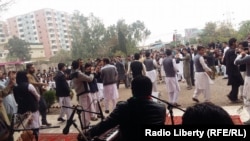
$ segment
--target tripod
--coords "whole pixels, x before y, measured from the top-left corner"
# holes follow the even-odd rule
[[[174,125],[174,121],[173,108],[179,109],[180,110],[184,112],[186,111],[182,109],[164,100],[160,99],[157,97],[151,95],[151,97],[152,97],[168,105],[167,108],[168,109],[170,114],[171,120],[172,125]]]
[[[47,127],[31,128],[25,128],[25,125],[23,123],[25,119],[26,118],[27,118],[25,114],[23,119],[20,114],[13,114],[12,119],[11,117],[10,133],[8,139],[10,141],[14,140],[13,139],[13,136],[15,132],[26,131],[31,131],[29,130],[33,131],[33,133],[35,137],[36,141],[38,141],[39,131],[41,129],[57,128],[60,128],[60,126],[53,126]],[[23,128],[24,129],[17,129],[13,126],[15,126],[15,120],[18,120],[19,122],[19,123],[17,127],[18,128],[21,124]],[[30,137],[31,140],[33,138],[29,135],[31,134],[28,134]]]
[[[81,106],[77,105],[79,106],[71,107],[63,106],[61,107],[73,109],[73,111],[71,115],[66,124],[65,128],[63,130],[63,134],[68,134],[69,132],[70,127],[73,123],[73,125],[77,130],[79,133],[78,140],[81,141],[87,141],[87,139],[85,135],[82,133],[84,132],[82,132],[85,128],[86,130],[86,127],[83,127],[81,117],[81,112],[85,112],[97,114],[101,116],[102,120],[104,119],[104,116],[101,110],[102,109],[100,109],[100,113],[84,110],[83,110]],[[75,120],[73,120],[75,113],[79,114],[78,115],[78,119],[79,119],[82,131],[77,127],[77,123],[76,125]],[[100,105],[99,103],[98,106],[100,108]]]

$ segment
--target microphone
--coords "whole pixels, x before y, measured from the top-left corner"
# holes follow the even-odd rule
[[[69,132],[70,127],[73,123],[74,122],[73,119],[75,113],[77,109],[77,107],[75,107],[70,117],[67,121],[65,128],[63,130],[63,134],[68,134]]]
[[[163,102],[168,105],[168,108],[172,107],[180,110],[184,112],[186,111],[170,103],[169,102],[159,98],[155,96],[151,95],[151,97],[152,97],[162,102]]]

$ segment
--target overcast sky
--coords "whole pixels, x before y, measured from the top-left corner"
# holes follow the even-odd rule
[[[241,21],[246,20],[250,20],[249,9],[250,11],[250,0],[234,0],[236,1],[228,0],[15,0],[14,4],[10,6],[8,11],[1,13],[1,21],[11,17],[28,13],[32,11],[45,8],[49,8],[70,13],[70,14],[77,10],[87,16],[91,13],[100,18],[106,26],[116,23],[119,19],[125,19],[126,23],[129,24],[137,20],[143,21],[145,25],[151,32],[150,37],[146,40],[144,44],[152,43],[157,40],[161,40],[166,42],[171,41],[175,29],[184,36],[184,28],[203,28],[206,22],[221,22],[225,20],[229,20],[236,25]]]

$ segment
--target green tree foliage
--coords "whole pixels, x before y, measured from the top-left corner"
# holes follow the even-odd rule
[[[60,62],[67,63],[72,61],[72,57],[69,52],[71,52],[63,49],[60,50],[56,53],[57,54],[50,58],[50,60],[51,62],[56,63]]]
[[[75,12],[73,17],[73,23],[71,28],[73,41],[72,42],[72,56],[74,59],[79,58],[92,58],[108,56],[113,56],[117,52],[121,51],[123,54],[127,55],[133,53],[137,50],[136,46],[137,46],[139,42],[145,39],[150,35],[150,30],[146,29],[144,23],[140,21],[137,21],[131,24],[126,24],[124,20],[118,20],[117,24],[106,27],[104,25],[100,19],[91,14],[87,18],[79,12]]]
[[[232,37],[237,37],[237,33],[234,29],[232,25],[233,24],[227,23],[222,23],[219,25],[215,24],[217,23],[210,22],[206,24],[205,27],[202,32],[199,36],[200,37],[199,40],[204,46],[207,46],[209,43],[214,42],[220,42],[227,41]]]
[[[200,36],[200,40],[201,40],[203,45],[206,45],[217,40],[217,35],[216,30],[217,26],[216,23],[214,23],[210,22],[206,24],[204,30],[203,28],[203,32],[198,36]]]
[[[127,55],[126,41],[126,39],[122,31],[119,29],[118,31],[118,35],[119,49],[120,50]]]
[[[190,38],[189,41],[190,44],[197,44],[198,42],[196,38]]]
[[[105,29],[104,25],[99,18],[96,17],[92,14],[91,13],[89,17],[86,17],[78,12],[76,12],[74,13],[73,24],[71,28],[72,30],[72,36],[73,40],[72,45],[72,58],[76,59],[77,58],[89,58],[96,57],[98,48],[102,48],[103,47],[103,43],[104,35],[106,29]]]
[[[19,39],[19,38],[14,36],[14,37],[8,40],[7,48],[9,51],[8,58],[13,59],[18,59],[22,61],[29,61],[31,59],[31,55],[29,54],[30,48],[29,49],[29,44],[23,40]]]
[[[236,33],[237,33],[234,29],[231,23],[221,23],[219,27],[216,31],[218,36],[217,39],[217,40],[221,42],[228,41],[231,37],[235,37],[237,36]]]
[[[151,33],[147,28],[146,30],[144,23],[140,21],[133,22],[132,24],[126,24],[125,20],[119,20],[117,23],[117,30],[115,31],[118,31],[118,38],[119,42],[118,43],[117,50],[123,51],[122,52],[126,55],[131,54],[137,51],[138,51],[136,47],[139,43],[140,42],[146,39]]]
[[[239,37],[237,37],[241,40],[245,40],[246,36],[247,38],[249,34],[250,36],[250,20],[246,20],[248,21],[243,21],[240,23],[240,27],[238,33]]]

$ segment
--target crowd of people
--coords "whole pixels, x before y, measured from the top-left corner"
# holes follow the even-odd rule
[[[93,137],[98,135],[109,129],[119,125],[121,135],[123,140],[135,140],[139,139],[138,132],[140,125],[147,124],[164,125],[166,117],[166,105],[154,101],[151,95],[158,97],[161,93],[157,89],[158,82],[164,82],[166,87],[169,102],[173,105],[178,107],[182,105],[178,101],[181,90],[178,82],[185,82],[187,86],[185,90],[190,90],[194,89],[192,100],[198,104],[193,107],[189,107],[184,114],[183,119],[183,123],[188,124],[199,124],[205,120],[192,120],[192,116],[202,114],[198,105],[204,106],[218,110],[210,110],[209,115],[216,111],[215,115],[221,114],[221,117],[230,117],[223,109],[216,105],[211,104],[211,98],[210,85],[216,77],[216,75],[224,75],[223,79],[228,79],[228,85],[231,85],[231,90],[228,96],[229,100],[234,103],[243,102],[250,116],[250,96],[248,92],[250,88],[249,82],[250,70],[248,51],[248,44],[245,42],[238,43],[235,38],[231,38],[228,42],[224,42],[222,46],[216,46],[213,42],[206,47],[199,45],[197,47],[189,46],[189,44],[179,46],[173,49],[169,48],[158,51],[153,51],[149,50],[137,53],[124,59],[119,56],[112,58],[99,58],[84,63],[82,58],[72,61],[70,69],[65,63],[61,62],[54,68],[50,67],[48,71],[44,70],[41,72],[35,68],[34,64],[26,64],[26,71],[10,71],[5,81],[1,71],[0,76],[1,97],[0,95],[1,110],[0,115],[7,125],[10,125],[10,119],[15,113],[22,114],[27,112],[31,112],[32,120],[29,124],[29,128],[34,128],[34,134],[38,139],[40,124],[47,126],[51,125],[47,120],[47,105],[42,93],[49,89],[55,89],[61,109],[60,113],[57,120],[62,122],[68,121],[72,113],[72,109],[66,107],[72,107],[72,103],[70,95],[71,89],[75,90],[78,102],[82,109],[89,112],[81,112],[81,126],[86,129],[88,137]],[[122,81],[126,88],[131,88],[132,97],[126,101],[118,102],[119,94],[119,88]],[[99,104],[103,100],[104,106],[104,112],[110,115],[106,119],[90,129],[91,121],[95,121],[102,117],[101,110]],[[220,124],[232,124],[229,118],[227,122],[212,122]],[[200,103],[199,94],[203,94],[205,101]],[[243,124],[250,125],[250,119]],[[197,109],[195,113],[194,109]]]

